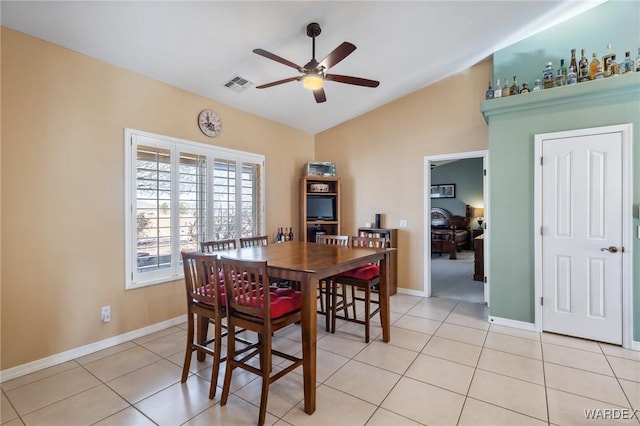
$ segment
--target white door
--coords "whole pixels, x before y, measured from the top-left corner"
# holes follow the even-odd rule
[[[548,331],[617,344],[622,344],[622,293],[623,289],[622,250],[623,235],[622,231],[623,213],[622,181],[623,177],[622,140],[620,132],[602,132],[602,127],[599,133],[567,132],[541,137],[542,152],[542,329]]]

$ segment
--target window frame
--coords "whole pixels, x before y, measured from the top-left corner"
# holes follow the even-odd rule
[[[206,191],[207,196],[205,212],[208,224],[211,219],[209,212],[213,212],[213,184],[214,180],[213,165],[216,160],[235,162],[235,203],[237,212],[242,212],[242,170],[246,164],[258,164],[256,196],[258,196],[257,221],[256,227],[258,234],[264,234],[265,222],[265,155],[251,153],[132,129],[124,128],[124,170],[125,260],[125,290],[139,288],[178,280],[184,278],[179,251],[180,241],[179,237],[180,217],[178,213],[180,206],[180,154],[185,153],[205,156],[207,160]],[[145,272],[139,272],[137,260],[137,242],[138,238],[137,227],[137,149],[138,145],[170,150],[171,212],[171,267]],[[242,229],[242,214],[236,214],[235,228],[239,238]],[[200,224],[203,229],[211,228]]]

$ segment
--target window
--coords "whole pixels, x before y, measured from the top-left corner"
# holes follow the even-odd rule
[[[125,152],[126,170],[125,174],[126,276],[126,289],[134,288],[178,279],[182,276],[181,251],[196,251],[200,241],[258,235],[263,233],[264,213],[263,207],[264,156],[202,144],[126,129],[125,134]]]

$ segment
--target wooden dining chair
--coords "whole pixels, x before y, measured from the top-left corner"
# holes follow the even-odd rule
[[[331,285],[332,277],[330,277],[319,281],[318,294],[318,298],[320,302],[320,308],[317,313],[325,315],[326,322],[325,323],[325,328],[328,333],[331,329],[331,318],[332,316],[330,307],[332,298]],[[325,244],[330,244],[342,246],[349,246],[349,235],[340,235],[318,234],[316,236],[316,243]],[[342,304],[346,306],[347,302],[345,299],[346,295],[343,291],[340,295],[342,299]]]
[[[263,236],[245,237],[241,237],[240,240],[240,247],[242,248],[260,246],[264,246],[268,245],[268,236],[266,235],[261,235]]]
[[[231,250],[236,249],[236,239],[226,239],[224,240],[217,240],[200,242],[201,252],[204,253],[212,253],[217,251],[226,250]]]
[[[223,330],[222,320],[226,315],[226,301],[224,293],[224,286],[220,282],[218,262],[215,256],[201,254],[182,252],[182,258],[186,291],[188,325],[187,340],[181,382],[185,382],[188,378],[191,360],[193,351],[198,351],[198,361],[204,360],[206,354],[212,355],[213,359],[211,382],[209,394],[210,399],[214,398],[216,391],[216,386],[221,358],[221,347],[222,339],[226,334]],[[214,334],[212,338],[207,338],[209,323],[214,325]]]
[[[282,289],[269,286],[269,279],[266,261],[245,261],[221,257],[220,262],[222,266],[227,304],[228,341],[227,348],[227,360],[221,402],[221,406],[226,405],[234,369],[241,368],[262,377],[262,386],[259,413],[258,425],[263,425],[265,420],[269,385],[302,364],[302,359],[273,349],[272,344],[272,336],[274,332],[291,324],[301,321],[301,294],[291,289]],[[236,349],[234,334],[236,326],[258,333],[258,342],[252,345]],[[272,354],[290,361],[289,365],[272,375]],[[259,367],[251,363],[255,356],[259,356]]]
[[[365,325],[365,342],[369,343],[370,337],[370,319],[380,311],[379,302],[371,297],[375,287],[378,287],[380,283],[380,266],[377,264],[368,264],[340,274],[332,277],[331,294],[332,292],[331,315],[331,332],[335,333],[336,319],[340,319]],[[388,241],[384,238],[372,238],[366,237],[354,236],[350,238],[352,247],[364,247],[383,248],[388,247]],[[364,302],[364,318],[360,320],[357,316],[356,307],[356,301]],[[351,300],[347,302],[345,295],[346,291],[346,286],[351,286]],[[337,301],[338,291],[340,285],[343,296],[341,302]],[[364,298],[358,295],[358,291],[364,291]],[[352,307],[352,315],[349,315],[348,307]],[[338,314],[340,310],[344,313],[342,315]],[[375,305],[372,311],[371,304]]]

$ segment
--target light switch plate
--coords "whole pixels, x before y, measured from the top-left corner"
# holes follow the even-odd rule
[[[402,228],[407,228],[408,226],[408,221],[406,220],[400,220],[399,223],[399,227]]]

